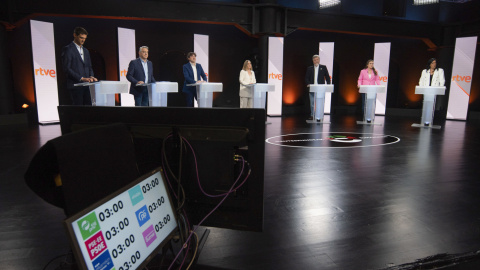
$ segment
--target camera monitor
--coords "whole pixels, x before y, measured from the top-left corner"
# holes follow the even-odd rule
[[[142,269],[167,242],[171,239],[177,228],[176,218],[161,170],[157,169],[139,178],[123,188],[92,205],[80,212],[68,218],[64,222],[78,265],[81,269],[102,270],[115,269],[119,270],[134,269]]]

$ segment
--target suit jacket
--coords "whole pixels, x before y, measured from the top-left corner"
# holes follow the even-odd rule
[[[372,70],[371,78],[369,78],[368,69],[362,69],[358,78],[358,85],[380,85],[380,81],[379,76],[374,74]]]
[[[252,75],[250,76],[248,75],[248,71],[246,71],[242,69],[240,72],[239,80],[240,84],[240,88],[239,95],[240,97],[251,98],[253,97],[253,89],[250,87],[245,86],[256,82],[255,74],[253,70],[251,71]]]
[[[197,78],[194,78],[193,69],[190,62],[189,62],[184,65],[183,66],[183,73],[185,78],[184,85],[182,91],[183,92],[189,92],[195,95],[196,95],[196,87],[194,86],[187,86],[187,84],[193,84],[200,80],[201,80],[202,77],[204,81],[207,81],[207,78],[201,65],[197,63],[196,62]]]
[[[325,80],[329,85],[330,83],[330,77],[327,69],[325,65],[319,65],[318,72],[317,80],[317,84],[325,84]],[[311,66],[307,68],[307,70],[305,78],[305,82],[307,85],[310,84],[314,84],[314,66]]]
[[[129,64],[128,70],[126,76],[127,80],[131,83],[129,93],[133,95],[140,95],[147,86],[135,86],[139,81],[143,81],[145,84],[146,78],[145,72],[141,60],[142,59],[139,58],[132,60]],[[152,83],[156,82],[153,76],[153,65],[151,61],[147,60],[148,74],[148,83]]]
[[[421,77],[419,81],[419,86],[444,86],[445,84],[445,80],[444,73],[443,69],[439,68],[437,70],[436,68],[432,77],[432,81],[430,85],[430,73],[428,69],[424,69],[422,72]]]
[[[62,61],[63,69],[66,74],[67,78],[67,88],[69,89],[74,88],[73,84],[80,83],[82,77],[86,78],[94,76],[89,51],[83,46],[84,60],[82,60],[81,56],[74,43],[73,42],[63,48],[61,58],[62,56]]]

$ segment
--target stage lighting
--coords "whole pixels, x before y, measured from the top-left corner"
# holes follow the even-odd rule
[[[319,0],[319,8],[322,9],[330,7],[337,5],[339,5],[341,2],[341,0]]]
[[[439,0],[414,0],[413,3],[413,5],[421,5],[434,4],[439,3]]]

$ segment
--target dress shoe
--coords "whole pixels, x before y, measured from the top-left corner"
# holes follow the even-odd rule
[[[316,122],[321,122],[321,119],[316,119]]]

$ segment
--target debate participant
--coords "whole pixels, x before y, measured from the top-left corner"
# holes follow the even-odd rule
[[[70,93],[73,105],[91,105],[91,99],[89,86],[75,87],[74,84],[85,82],[94,82],[99,81],[94,76],[89,51],[83,46],[87,37],[88,33],[83,27],[75,27],[73,35],[74,39],[73,42],[63,48],[61,56],[63,69],[67,77],[67,88]]]
[[[132,60],[129,64],[128,70],[126,76],[127,79],[131,84],[129,93],[133,95],[135,102],[135,106],[148,106],[149,101],[148,90],[147,86],[140,86],[143,84],[151,83],[155,83],[155,80],[153,76],[153,66],[151,61],[147,60],[148,56],[149,50],[147,46],[143,46],[139,48],[139,58]]]
[[[365,68],[361,70],[359,77],[358,76],[357,88],[360,88],[360,85],[380,85],[380,80],[378,74],[378,73],[374,67],[374,61],[370,59],[366,63],[366,64]],[[362,108],[366,107],[365,106],[365,93],[361,93]]]
[[[184,85],[182,91],[186,96],[186,101],[187,107],[194,107],[194,98],[197,99],[196,86],[187,86],[187,84],[201,83],[208,80],[201,65],[196,62],[196,52],[190,52],[186,55],[189,62],[183,65],[183,72],[185,80]]]
[[[247,86],[248,85],[256,83],[256,80],[254,72],[252,69],[252,65],[250,60],[246,60],[244,63],[242,70],[241,69],[239,78],[240,86],[239,94],[240,98],[240,108],[253,108],[253,90],[252,88]]]
[[[445,84],[445,80],[444,73],[443,69],[437,67],[436,58],[432,58],[428,60],[426,68],[422,71],[420,80],[419,81],[419,86],[444,86]]]
[[[313,66],[308,66],[305,78],[305,82],[307,85],[312,84],[325,84],[325,82],[330,85],[330,76],[327,69],[325,65],[320,65],[320,59],[319,55],[313,55],[312,60],[313,62]],[[310,109],[310,116],[308,120],[313,120],[314,116],[315,97],[315,93],[309,91]],[[318,121],[321,119],[317,119]]]

